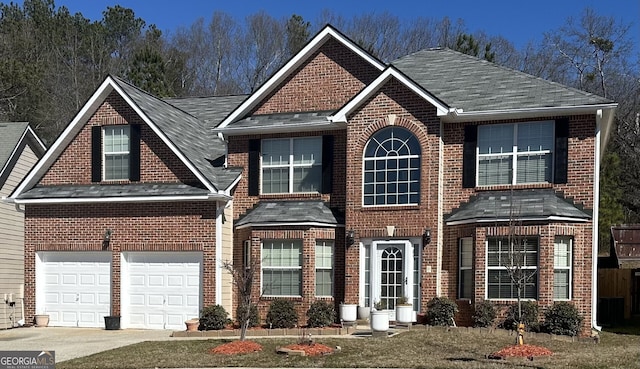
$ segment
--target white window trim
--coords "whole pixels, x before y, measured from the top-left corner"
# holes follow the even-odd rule
[[[130,142],[131,138],[131,131],[129,125],[108,125],[102,127],[102,151],[102,181],[121,181],[130,179],[128,174],[125,178],[114,178],[108,179],[106,174],[107,170],[107,162],[106,160],[107,156],[127,155],[129,157],[131,154],[131,146]],[[118,127],[127,130],[129,142],[129,151],[116,151],[107,153],[106,146],[106,129],[114,129]],[[132,169],[128,168],[129,172]]]
[[[473,271],[473,259],[474,261],[473,252],[473,237],[464,237],[459,239],[458,252],[458,272],[459,270],[458,277],[458,299],[470,300],[473,297],[473,287],[471,292],[472,296],[466,297],[462,297],[462,271]],[[462,267],[462,252],[463,242],[468,240],[472,243],[468,246],[472,247],[470,251],[472,256],[471,265],[467,267]],[[475,281],[472,275],[472,283]]]
[[[507,267],[502,266],[494,267],[489,267],[488,256],[489,253],[488,248],[489,241],[488,238],[485,242],[485,269],[484,274],[485,278],[485,300],[498,301],[518,301],[517,297],[515,298],[495,298],[489,297],[489,280],[488,276],[489,270],[507,270]],[[526,267],[522,269],[531,270],[536,270],[536,276],[535,274],[537,290],[535,294],[539,297],[540,293],[539,289],[540,289],[539,273],[540,267],[539,268],[540,260],[540,241],[538,238],[538,244],[536,254],[537,254],[536,263],[537,263],[536,267]],[[522,297],[520,301],[538,301],[534,298],[530,298]],[[501,239],[504,237],[495,237]],[[527,236],[521,236],[526,238]],[[536,236],[531,236],[532,238]],[[494,238],[493,236],[490,238]]]
[[[418,202],[410,202],[399,204],[387,204],[385,199],[385,204],[377,204],[365,205],[365,195],[364,190],[365,184],[365,168],[366,162],[370,161],[374,162],[374,177],[377,172],[375,169],[375,163],[378,161],[385,161],[389,160],[389,156],[382,158],[373,157],[368,159],[366,156],[366,150],[371,143],[375,135],[375,132],[368,140],[365,145],[365,149],[362,154],[362,164],[361,203],[364,208],[381,207],[389,207],[412,206],[419,205],[419,201],[421,193],[421,178],[419,177],[417,181],[418,183]],[[412,159],[419,159],[419,165],[416,169],[421,173],[422,159],[422,150],[419,154],[414,154],[399,156],[394,156],[395,159],[407,159],[410,163]],[[413,133],[407,129],[416,140],[418,139]],[[411,191],[407,191],[408,198],[410,199]],[[407,181],[408,187],[413,182],[409,180]],[[412,169],[410,165],[406,169],[410,171]],[[385,168],[384,172],[387,172],[388,168]],[[399,182],[396,179],[396,186]],[[385,187],[389,182],[385,182]],[[386,191],[384,196],[387,196]]]
[[[551,123],[554,128],[552,142],[555,142],[555,121],[532,121],[530,122],[506,123],[501,125],[514,125],[512,144],[513,142],[512,152],[502,153],[496,153],[480,154],[479,149],[480,133],[479,131],[487,125],[478,125],[478,138],[475,150],[476,152],[476,171],[475,175],[476,179],[476,183],[480,184],[480,158],[490,158],[511,157],[512,164],[511,179],[511,183],[491,184],[483,184],[478,186],[487,186],[520,185],[536,184],[539,183],[553,183],[555,174],[554,167],[555,163],[554,156],[554,149],[547,150],[527,151],[518,152],[518,147],[517,143],[518,137],[518,127],[524,124],[533,123]],[[533,155],[542,155],[545,154],[551,154],[552,158],[551,163],[551,176],[549,181],[537,182],[529,182],[517,183],[517,163],[518,157]]]
[[[552,293],[553,301],[572,301],[573,292],[572,288],[573,282],[573,237],[569,236],[556,236],[556,239],[560,238],[564,238],[568,240],[568,254],[569,266],[559,267],[555,265],[556,245],[558,241],[554,240],[554,278],[552,286],[553,290]],[[555,292],[555,270],[568,270],[568,298],[564,298],[558,299],[553,296]]]
[[[264,265],[264,257],[263,252],[264,242],[261,242],[260,247],[261,258],[260,285],[260,291],[264,291],[264,279],[263,270],[300,270],[300,290],[302,290],[302,285],[303,281],[302,274],[302,260],[300,260],[300,265],[296,267],[272,267]],[[297,298],[302,297],[302,294],[294,295],[270,295],[264,294],[263,297],[270,298]],[[283,240],[276,239],[265,241],[294,241],[297,239],[281,239]],[[302,247],[300,251],[302,255]]]
[[[331,283],[331,293],[328,295],[315,295],[316,297],[320,297],[325,298],[332,297],[335,292],[335,242],[332,240],[318,239],[315,246],[318,247],[318,241],[325,243],[325,247],[327,243],[331,243],[331,267],[318,267],[317,262],[317,247],[315,250],[315,256],[316,258],[314,262],[315,267],[314,272],[316,276],[316,283],[314,287],[314,295],[317,288],[317,270],[330,270],[332,278]]]
[[[322,167],[322,148],[322,136],[310,136],[308,137],[282,138],[265,139],[261,140],[260,163],[260,192],[265,195],[292,194],[319,193],[319,191],[312,191],[294,192],[294,172],[296,168],[307,168]],[[300,139],[309,139],[311,138],[315,138],[319,139],[321,145],[319,155],[320,162],[315,162],[312,164],[294,164],[294,141]],[[288,139],[289,143],[289,160],[287,164],[264,164],[262,158],[263,149],[262,148],[265,141],[283,141]],[[271,192],[267,193],[263,192],[263,169],[276,169],[278,168],[288,168],[288,173],[289,177],[288,184],[288,192]]]

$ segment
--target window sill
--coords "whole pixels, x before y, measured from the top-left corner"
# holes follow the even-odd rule
[[[476,191],[491,191],[504,190],[517,189],[515,190],[522,189],[534,189],[553,188],[553,183],[532,183],[530,184],[504,185],[477,186],[475,188]]]
[[[364,204],[360,209],[363,211],[397,211],[416,210],[420,210],[420,204],[414,205],[368,205],[364,206]]]
[[[315,191],[315,193],[291,193],[269,194],[260,194],[258,199],[293,199],[297,198],[304,199],[320,199],[323,195]]]

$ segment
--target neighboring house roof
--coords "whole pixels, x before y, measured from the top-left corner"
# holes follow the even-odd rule
[[[635,269],[640,268],[640,224],[633,224],[629,225],[611,226],[611,232],[613,244],[613,249],[615,256],[616,266],[622,269]]]
[[[338,226],[344,224],[344,215],[336,214],[325,202],[318,200],[311,200],[307,201],[261,201],[242,218],[236,222],[236,228],[267,226],[271,227],[284,225],[291,226],[301,225]]]
[[[209,192],[209,199],[229,199],[229,190],[240,179],[241,169],[220,167],[220,157],[224,155],[226,150],[224,141],[213,134],[208,134],[205,124],[193,115],[147,93],[117,77],[108,76],[54,143],[51,148],[37,164],[34,169],[10,196],[10,200],[19,202],[25,199],[34,202],[36,194],[55,197],[39,197],[44,201],[57,202],[56,189],[40,190],[27,194],[38,182],[108,96],[112,91],[118,93],[198,179]],[[122,201],[124,196],[109,197],[118,191],[118,185],[104,184],[99,186],[107,199]],[[215,114],[225,114],[229,104],[214,105],[208,110]],[[147,198],[152,201],[160,201],[156,196],[152,195]],[[194,195],[189,190],[182,195]],[[138,195],[128,194],[133,197]],[[168,199],[173,195],[167,195]]]
[[[29,126],[28,122],[0,122],[0,187],[2,187],[20,156],[26,145],[30,146],[34,153],[39,159],[45,152],[45,146],[35,133]]]
[[[511,220],[520,221],[536,221],[559,220],[579,222],[586,222],[592,217],[552,189],[527,189],[529,190],[496,191],[481,192],[474,196],[466,203],[453,211],[445,220],[447,225],[451,225],[475,223],[490,223],[507,222]]]
[[[396,59],[392,64],[428,91],[443,101],[449,106],[464,113],[472,113],[519,109],[532,109],[603,105],[613,104],[613,101],[590,93],[572,88],[492,63],[472,56],[448,49],[427,49]]]

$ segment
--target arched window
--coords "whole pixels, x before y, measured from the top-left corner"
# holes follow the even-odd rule
[[[364,154],[363,204],[367,206],[384,205],[411,205],[419,203],[420,189],[420,146],[416,137],[409,130],[394,126],[382,129],[375,133],[366,144]]]

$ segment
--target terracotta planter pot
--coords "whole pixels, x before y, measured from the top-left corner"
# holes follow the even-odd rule
[[[187,331],[197,331],[199,326],[199,319],[192,319],[185,321]]]
[[[34,317],[36,327],[47,327],[49,322],[49,315],[43,314],[39,314]]]

